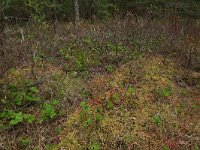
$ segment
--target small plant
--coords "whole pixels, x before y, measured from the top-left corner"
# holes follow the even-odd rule
[[[156,97],[157,96],[159,97],[157,98],[164,99],[165,99],[172,95],[172,88],[168,86],[166,87],[155,90]]]
[[[159,128],[162,124],[162,120],[160,115],[156,115],[154,116],[153,117],[153,121]]]
[[[23,138],[21,139],[20,140],[20,144],[24,147],[28,147],[28,146],[30,143],[30,139],[28,138]]]
[[[124,46],[120,44],[117,46],[118,51],[122,51],[121,52],[127,51],[127,47]]]
[[[196,110],[200,108],[200,106],[196,104],[192,104],[192,106],[191,106],[193,110]]]
[[[38,147],[34,147],[33,150],[39,150]]]
[[[35,116],[31,114],[25,114],[22,112],[16,112],[12,110],[6,110],[6,109],[1,113],[0,114],[0,118],[3,119],[10,120],[9,123],[9,125],[16,125],[23,122],[27,122],[31,124],[32,124],[35,119]]]
[[[94,119],[95,117],[96,122],[100,122],[103,118],[104,117],[100,114],[102,111],[98,106],[96,109],[95,115]]]
[[[77,59],[76,62],[77,71],[81,71],[85,69],[85,63],[82,61]]]
[[[23,113],[21,112],[17,113],[13,113],[12,117],[11,115],[12,119],[10,122],[11,125],[15,125],[19,123],[23,122]]]
[[[170,150],[170,149],[167,145],[166,147],[165,145],[164,150]]]
[[[96,110],[95,111],[91,109],[91,108],[88,104],[87,102],[83,102],[80,104],[82,109],[80,115],[80,121],[83,122],[83,126],[86,127],[92,124],[93,123],[97,123],[103,119],[102,115],[100,114],[101,110],[100,108],[96,108]]]
[[[199,146],[196,144],[195,143],[194,150],[199,150]]]
[[[95,116],[95,120],[98,122],[102,120],[103,118],[103,116],[99,114],[96,114]]]
[[[54,98],[51,102],[51,103],[53,106],[57,106],[60,102],[59,100],[55,99]]]
[[[31,114],[24,114],[24,119],[27,120],[28,123],[32,124],[34,121],[35,120],[35,116]]]
[[[83,101],[80,105],[82,109],[81,113],[80,114],[80,120],[83,121],[83,126],[86,126],[84,127],[88,126],[93,123],[93,119],[94,118],[90,117],[91,112],[92,114],[91,108],[88,103],[84,101],[84,103]]]
[[[85,101],[80,104],[80,105],[82,109],[82,111],[83,111],[88,114],[92,113],[91,112],[91,109],[89,105],[86,101]]]
[[[87,37],[81,40],[86,44],[89,45],[92,43],[92,39],[89,37]]]
[[[108,46],[106,47],[112,50],[116,50],[116,45],[112,44],[113,43],[109,43],[105,46]]]
[[[84,123],[83,121],[83,126],[87,127],[88,126],[94,122],[94,119],[92,118],[88,118]]]
[[[171,95],[171,91],[172,92],[170,87],[165,87],[167,88],[160,89],[160,95],[163,97],[169,97]]]
[[[113,100],[118,101],[120,100],[121,96],[119,93],[114,93],[112,96]]]
[[[59,134],[61,133],[62,129],[61,127],[56,127],[55,130],[56,133]]]
[[[65,61],[70,61],[72,58],[68,52],[68,49],[66,48],[61,48],[59,51],[62,56],[63,56]]]
[[[55,110],[51,104],[46,103],[46,105],[45,103],[41,112],[41,120],[42,122],[48,119],[49,118],[53,119],[56,115],[56,111]]]
[[[107,49],[108,48],[114,51],[119,52],[123,52],[127,50],[128,49],[124,46],[120,44],[116,45],[117,44],[108,43],[107,45]]]
[[[128,96],[130,96],[135,95],[136,91],[136,89],[135,88],[130,86],[130,88],[129,86],[126,94]]]
[[[38,95],[39,91],[37,87],[32,85],[31,84],[31,83],[26,82],[23,86],[19,87],[15,85],[12,85],[8,86],[9,90],[10,91],[6,91],[9,93],[5,93],[6,98],[4,99],[4,103],[8,105],[12,103],[12,105],[20,106],[25,105],[27,105],[28,102],[33,103],[39,102],[40,98]],[[10,95],[7,95],[8,94]]]
[[[113,104],[112,101],[108,100],[106,102],[106,108],[108,109],[112,109],[113,108]]]
[[[41,122],[46,121],[48,119],[53,119],[57,114],[55,109],[55,105],[56,107],[59,103],[59,101],[55,99],[50,103],[44,103],[43,108],[41,112],[41,117],[40,115],[41,119],[40,117]]]
[[[91,150],[100,150],[101,148],[100,144],[98,143],[92,143],[89,147],[88,149]]]
[[[83,102],[80,104],[82,111],[81,109],[80,117],[80,121],[83,121],[87,116],[87,115],[91,114],[91,109],[87,102],[83,101],[85,102]]]
[[[114,66],[112,65],[106,65],[105,67],[107,72],[112,73],[114,70]]]
[[[87,58],[86,53],[80,51],[76,51],[75,55],[74,53],[75,61],[76,71],[85,71],[86,70],[87,62]]]

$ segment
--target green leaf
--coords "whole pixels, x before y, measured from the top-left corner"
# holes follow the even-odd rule
[[[96,110],[97,114],[98,113],[102,112],[102,108],[101,107],[97,107]]]
[[[100,144],[96,143],[94,143],[89,146],[89,150],[100,150],[101,148]]]
[[[114,71],[114,66],[112,65],[106,65],[105,67],[108,72],[111,73]]]
[[[113,108],[113,103],[109,100],[107,101],[106,102],[106,108],[110,109]]]
[[[84,111],[85,113],[90,114],[91,113],[91,109],[89,105],[88,106],[87,102],[84,101],[83,103],[82,101],[80,105],[81,107]]]
[[[197,144],[195,144],[194,149],[195,150],[199,150],[199,148]]]
[[[54,109],[50,112],[50,118],[53,119],[56,115],[56,113]]]
[[[62,129],[61,127],[56,127],[55,130],[56,133],[59,134],[61,133]]]
[[[39,93],[39,89],[38,91],[37,87],[30,87],[30,91],[34,93]]]
[[[167,145],[166,147],[165,145],[164,150],[170,150],[170,149]]]
[[[16,113],[14,117],[10,122],[11,125],[15,125],[19,123],[23,122],[23,113],[21,112],[17,113]]]
[[[32,124],[35,119],[35,116],[31,114],[25,114],[24,117],[25,121],[26,119],[28,123]]]
[[[20,106],[21,104],[22,106],[24,95],[25,97],[25,93],[23,92],[19,92],[14,94],[15,96],[15,100],[14,100],[16,105]]]
[[[96,121],[101,121],[103,118],[103,116],[99,114],[95,114],[97,115],[95,117]]]
[[[26,98],[27,101],[36,102],[40,101],[40,97],[35,96],[31,95],[27,95]]]
[[[160,126],[162,124],[162,120],[160,115],[155,115],[153,118],[153,122],[158,126]]]
[[[116,46],[111,43],[109,43],[108,42],[107,47],[112,50],[116,50]]]
[[[61,102],[60,101],[56,99],[53,99],[51,103],[52,103],[52,105],[56,106],[57,105]]]
[[[87,102],[84,101],[80,103],[80,105],[83,109],[84,108],[88,106]]]
[[[171,95],[171,88],[168,87],[161,90],[161,92],[163,97],[167,97]]]
[[[20,141],[22,146],[27,147],[30,143],[30,139],[28,138],[24,138],[26,139],[21,139]]]
[[[90,125],[91,123],[92,125],[93,119],[94,118],[90,118],[82,124],[84,125],[82,126],[86,126],[85,127]]]
[[[47,119],[49,118],[53,119],[56,115],[56,112],[54,108],[51,104],[47,103],[45,103],[43,107],[43,110],[41,112],[41,122],[42,122]]]
[[[113,97],[113,99],[118,101],[118,99],[119,101],[121,97],[119,93],[114,93],[112,97]]]
[[[51,104],[46,104],[45,109],[46,113],[51,117],[49,118],[54,118],[54,117],[56,114],[55,110]]]
[[[129,87],[128,90],[128,94],[133,95],[135,94],[136,90],[134,87]]]
[[[6,118],[7,119],[14,118],[14,117],[16,113],[12,110],[8,110],[4,109],[2,113],[0,113],[0,118]]]

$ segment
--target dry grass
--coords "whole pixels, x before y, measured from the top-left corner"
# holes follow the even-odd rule
[[[111,100],[114,93],[119,93],[121,96],[119,101],[115,102],[113,109],[102,111],[103,119],[98,126],[92,125],[84,128],[79,119],[79,115],[80,111],[76,111],[69,119],[66,124],[66,127],[61,136],[61,142],[60,147],[67,149],[87,149],[91,143],[99,143],[102,149],[164,149],[164,147],[168,147],[171,149],[190,149],[194,148],[195,144],[199,144],[199,118],[198,120],[199,112],[199,90],[194,91],[191,87],[187,86],[184,88],[179,87],[173,79],[176,76],[180,75],[175,62],[167,58],[168,63],[164,65],[162,56],[155,56],[148,58],[146,57],[136,61],[141,63],[131,62],[131,68],[127,65],[122,66],[108,77],[104,75],[97,78],[90,82],[88,86],[91,87],[94,98],[90,101],[90,104],[94,104],[96,99],[101,102],[94,106],[97,107],[104,107],[105,100]],[[128,79],[128,83],[132,83],[135,88],[136,86],[136,94],[131,97],[127,97],[125,93],[127,91],[123,84]],[[172,90],[170,96],[166,97],[163,97],[154,91],[164,88],[169,86]],[[153,117],[158,114],[161,118],[161,124],[157,126],[154,122]],[[187,96],[183,95],[183,91],[187,92]],[[128,74],[130,68],[133,74]],[[134,84],[132,80],[135,80]]]

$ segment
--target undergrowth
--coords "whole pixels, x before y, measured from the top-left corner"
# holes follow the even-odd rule
[[[199,66],[199,39],[181,31],[173,34],[168,31],[169,25],[158,21],[153,23],[141,18],[137,22],[126,19],[123,21],[115,20],[102,24],[94,24],[80,23],[76,29],[70,24],[58,24],[56,34],[48,22],[41,25],[30,25],[21,27],[10,28],[4,48],[7,53],[6,64],[0,61],[4,76],[0,80],[0,149],[70,149],[89,149],[93,150],[106,149],[187,149],[199,149],[199,102],[200,76],[198,72]],[[26,37],[24,41],[11,34],[11,32],[22,28]]]

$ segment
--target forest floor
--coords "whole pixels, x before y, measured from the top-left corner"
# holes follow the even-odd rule
[[[177,68],[177,65],[174,60],[166,59],[159,55],[160,56],[146,57],[142,57],[119,67],[115,71],[110,74],[100,75],[96,75],[87,85],[92,94],[92,98],[86,103],[82,103],[81,108],[76,111],[69,117],[64,130],[61,135],[61,142],[60,147],[67,149],[121,149],[150,149],[155,150],[180,149],[198,149],[200,139],[200,124],[199,119],[200,107],[200,93],[199,88],[195,87],[197,80],[199,81],[200,73],[190,72],[190,73],[182,68]]]
[[[82,80],[74,78],[63,78],[59,75],[55,81],[48,80],[39,88],[51,87],[51,82],[57,86],[67,83],[65,92],[71,93],[72,98],[77,97],[77,93],[82,93],[83,86],[88,91],[83,94],[81,98],[77,99],[75,105],[67,107],[64,100],[61,102],[65,110],[68,109],[68,115],[62,115],[41,125],[37,123],[31,126],[27,125],[21,129],[20,125],[5,131],[2,134],[3,142],[12,142],[7,140],[12,139],[17,140],[12,147],[7,147],[13,149],[13,147],[23,148],[27,143],[26,139],[31,139],[31,143],[38,143],[38,149],[42,149],[40,143],[51,143],[47,149],[70,149],[74,150],[83,149],[91,149],[95,150],[102,149],[120,149],[124,150],[139,149],[166,150],[170,149],[183,150],[188,149],[197,150],[200,143],[200,124],[199,120],[200,110],[200,91],[199,87],[200,75],[199,73],[182,68],[177,65],[176,61],[170,58],[165,58],[160,55],[155,56],[141,56],[136,59],[107,72],[102,71],[100,68],[92,68],[92,74],[90,78],[86,80]],[[20,69],[10,73],[6,80],[10,82],[17,82],[27,77],[28,68]],[[45,66],[47,70],[42,72],[43,76],[53,74],[56,76],[60,71],[57,67]],[[39,117],[39,111],[37,107],[32,110],[29,110]],[[24,141],[19,140],[23,137]],[[23,146],[20,145],[24,142]]]
[[[62,149],[77,150],[81,149],[100,150],[198,150],[200,146],[200,66],[199,38],[186,36],[180,32],[175,35],[168,31],[169,27],[165,24],[158,22],[150,23],[144,20],[135,22],[128,19],[123,21],[116,20],[100,24],[81,24],[76,30],[72,24],[61,24],[55,32],[49,24],[35,26],[31,24],[24,27],[25,41],[20,38],[21,30],[18,26],[7,29],[4,48],[7,53],[4,61],[0,59],[0,91],[0,149],[7,150],[27,150]],[[190,54],[191,49],[191,58],[185,57]]]

